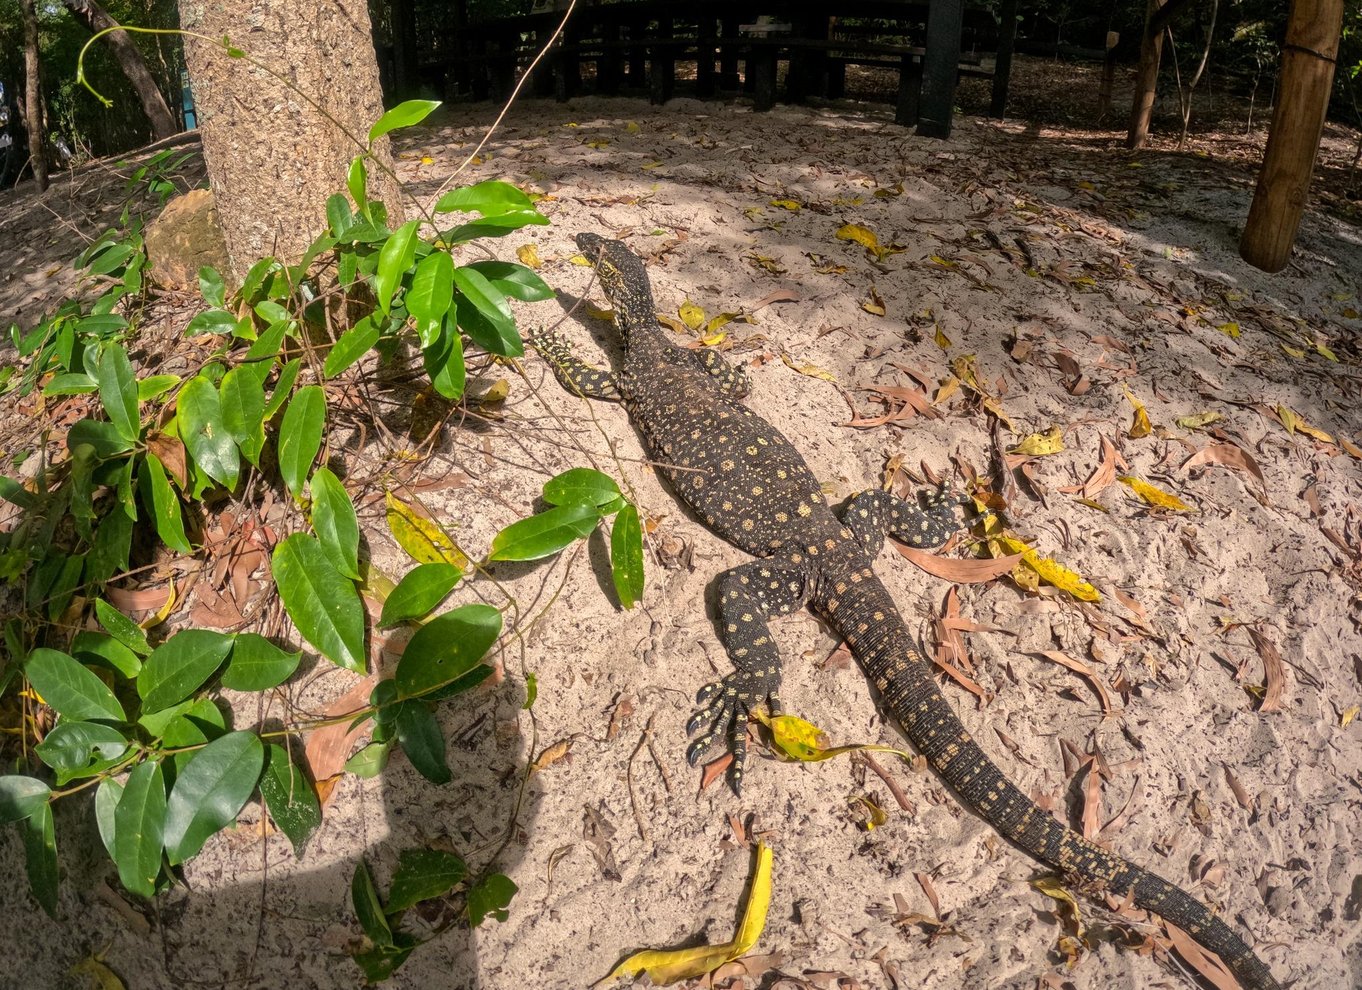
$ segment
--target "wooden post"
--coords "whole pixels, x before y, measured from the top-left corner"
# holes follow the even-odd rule
[[[25,47],[25,91],[23,100],[24,120],[33,172],[39,191],[45,191],[48,187],[48,174],[46,154],[46,134],[43,116],[43,103],[39,55],[39,29],[33,0],[19,0]]]
[[[1108,31],[1106,38],[1106,49],[1103,73],[1099,90],[1099,121],[1104,120],[1111,109],[1111,103],[1116,61],[1115,53],[1119,40],[1119,32]]]
[[[1258,184],[1240,243],[1240,256],[1251,265],[1270,273],[1282,270],[1287,263],[1308,194],[1312,170],[1317,154],[1334,73],[1342,25],[1343,0],[1292,0],[1282,55],[1278,96]]]
[[[1001,119],[1005,114],[1009,86],[1011,65],[1014,48],[1017,22],[1017,0],[1002,0],[999,16],[999,34],[995,62],[990,109],[990,117]]]
[[[963,18],[963,5],[961,0],[931,0],[929,9],[920,103],[920,111],[917,131],[919,135],[944,139],[950,137],[953,108],[961,49]]]

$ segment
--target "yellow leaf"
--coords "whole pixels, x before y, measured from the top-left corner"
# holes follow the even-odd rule
[[[870,831],[885,824],[888,819],[887,813],[878,805],[867,797],[858,795],[848,800],[854,806],[858,804],[865,808],[868,814],[868,819],[860,823],[860,827],[866,831]]]
[[[895,753],[910,761],[914,756],[903,751],[876,744],[854,744],[830,747],[825,733],[815,725],[794,715],[783,715],[771,716],[758,709],[755,716],[771,730],[773,740],[783,753],[799,762],[817,762],[855,751],[868,751]]]
[[[1346,728],[1362,711],[1362,706],[1357,705],[1353,705],[1340,714],[1340,728]]]
[[[1058,425],[1054,425],[1043,434],[1037,433],[1030,434],[1007,452],[1031,456],[1043,456],[1055,454],[1065,449],[1061,429]]]
[[[786,198],[782,199],[774,199],[769,202],[771,206],[782,208],[789,211],[798,211],[802,208],[800,203],[791,199]]]
[[[563,124],[564,127],[569,128],[578,128],[580,125],[576,122],[571,121]]]
[[[949,270],[958,267],[958,262],[944,258],[933,253],[928,259],[933,263],[941,267]]]
[[[940,404],[954,396],[959,391],[961,383],[958,378],[953,375],[943,381],[936,394],[933,399],[933,404]]]
[[[699,329],[706,321],[705,313],[702,308],[687,299],[679,308],[678,313],[685,326],[693,331]]]
[[[1346,438],[1340,437],[1338,443],[1351,456],[1358,459],[1362,459],[1362,447],[1358,446]]]
[[[636,977],[645,971],[655,985],[669,985],[683,980],[699,978],[748,952],[756,943],[764,929],[770,905],[773,852],[764,842],[758,842],[757,859],[743,916],[733,939],[721,945],[705,946],[674,950],[646,950],[636,953],[622,962],[597,984],[621,977]]]
[[[1015,426],[1003,409],[999,401],[990,397],[985,397],[981,399],[981,406],[996,418],[1012,432],[1016,432]]]
[[[631,120],[626,125],[626,132],[630,134],[636,134],[640,133],[640,128],[637,122]]]
[[[952,345],[951,341],[940,328],[938,324],[935,326],[934,339],[937,346],[943,350],[948,350]]]
[[[509,393],[509,384],[506,379],[502,378],[496,380],[477,400],[484,405],[502,402],[506,399]]]
[[[583,255],[579,253],[572,256],[568,259],[569,263],[581,267],[591,267],[592,262]]]
[[[1082,579],[1078,574],[1049,558],[1041,557],[1039,553],[1023,541],[1009,535],[1004,534],[989,537],[990,548],[996,558],[1021,553],[1023,557],[1012,573],[1013,580],[1027,589],[1035,589],[1037,579],[1043,580],[1078,599],[1086,601],[1100,601],[1101,597],[1096,588]]]
[[[894,198],[902,195],[904,191],[903,183],[899,182],[894,187],[876,189],[873,194],[877,198]]]
[[[417,514],[415,510],[388,492],[386,496],[387,520],[391,532],[398,543],[412,558],[422,563],[449,563],[466,572],[469,566],[468,558],[458,549],[451,537],[435,522]]]
[[[649,161],[640,166],[641,170],[651,170],[662,167],[663,163],[658,161]]]
[[[1305,355],[1305,351],[1304,350],[1291,347],[1283,343],[1280,345],[1284,351],[1290,356],[1299,359],[1304,359]]]
[[[523,264],[533,269],[537,269],[541,266],[542,262],[537,252],[537,246],[533,243],[527,243],[516,249],[516,254],[519,261]]]
[[[429,165],[434,163],[434,159],[429,156],[422,156],[420,159],[420,164],[424,166],[425,165]]]
[[[1137,477],[1126,475],[1118,475],[1118,480],[1130,487],[1136,494],[1148,504],[1155,507],[1175,511],[1193,511],[1192,508],[1176,497]]]
[[[177,595],[173,575],[169,580],[169,594],[164,604],[152,615],[142,621],[139,625],[145,630],[149,630],[158,626],[164,622],[174,610],[177,603]]]
[[[675,332],[684,335],[687,331],[686,325],[677,318],[665,313],[658,313],[656,315],[659,322],[668,327]]]
[[[750,219],[755,220],[760,218],[765,212],[764,208],[759,206],[744,207],[743,213]]]
[[[814,270],[819,274],[832,274],[841,275],[847,272],[846,266],[830,263],[822,267]]]
[[[74,964],[70,969],[72,976],[81,977],[80,985],[95,990],[126,990],[126,985],[104,962],[102,953],[94,953]]]
[[[700,342],[706,347],[715,347],[722,343],[726,338],[726,331],[722,331],[717,333],[700,337]]]
[[[1276,411],[1288,433],[1301,433],[1327,443],[1335,443],[1334,439],[1331,435],[1307,422],[1287,406],[1280,404],[1276,406]]]
[[[780,355],[784,364],[801,374],[836,384],[837,380],[832,373],[816,365],[809,363],[796,365],[787,353]]]
[[[1031,885],[1040,892],[1053,899],[1061,904],[1061,911],[1069,913],[1079,936],[1083,931],[1079,906],[1075,898],[1061,884],[1058,878],[1051,876],[1047,876],[1030,881]]]
[[[1099,502],[1088,498],[1081,497],[1074,500],[1077,502],[1086,506],[1100,511],[1109,514],[1110,510]]]
[[[736,321],[750,324],[754,322],[753,318],[748,314],[728,312],[723,312],[709,319],[705,326],[704,333],[712,334],[729,323]]]
[[[609,139],[599,138],[586,140],[584,143],[587,147],[597,150],[601,149],[607,146],[611,143]]]
[[[783,274],[786,270],[776,259],[753,253],[747,257],[751,261],[757,266],[772,274]]]
[[[1238,322],[1228,322],[1220,325],[1217,329],[1235,339],[1240,338],[1241,332]]]
[[[1358,319],[1362,314],[1352,307],[1345,307],[1340,314],[1344,319]]]
[[[591,318],[613,323],[614,315],[613,310],[600,308],[588,302],[583,305],[583,309],[587,316]]]
[[[1190,430],[1199,429],[1224,418],[1220,412],[1202,412],[1175,419],[1175,424],[1184,429]]]
[[[835,238],[852,241],[863,246],[872,252],[877,252],[881,249],[877,236],[874,232],[863,226],[855,224],[845,224],[836,231]]]
[[[1320,342],[1315,342],[1315,348],[1318,354],[1335,363],[1338,363],[1338,358],[1332,350],[1324,344]]]
[[[1132,424],[1127,435],[1132,439],[1138,439],[1149,435],[1152,431],[1152,426],[1146,410],[1144,404],[1139,400],[1126,387],[1125,395],[1134,409]]]
[[[872,315],[885,316],[887,311],[883,299],[872,284],[869,291],[869,298],[861,302],[861,308]]]

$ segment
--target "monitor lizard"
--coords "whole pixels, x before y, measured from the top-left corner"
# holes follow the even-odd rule
[[[761,704],[778,713],[782,666],[767,620],[810,605],[844,638],[907,736],[967,805],[1014,844],[1089,890],[1111,892],[1163,917],[1219,956],[1249,990],[1280,990],[1269,969],[1226,923],[1177,886],[1082,837],[1036,805],[1010,781],[971,736],[937,686],[932,666],[917,648],[888,591],[871,570],[886,533],[917,547],[939,547],[957,526],[953,513],[959,501],[942,492],[916,506],[884,490],[868,490],[853,497],[839,518],[825,501],[817,480],[800,455],[779,430],[740,403],[748,388],[747,375],[712,349],[688,350],[675,345],[661,332],[644,263],[621,242],[585,232],[575,242],[594,266],[612,306],[626,356],[616,373],[599,370],[577,359],[561,335],[541,332],[528,338],[566,388],[586,398],[621,401],[644,439],[656,466],[677,494],[717,535],[759,559],[726,571],[718,580],[719,634],[735,670],[700,691],[687,734],[703,730],[687,751],[692,766],[723,732],[734,757],[730,772],[734,790],[741,790],[749,714]]]

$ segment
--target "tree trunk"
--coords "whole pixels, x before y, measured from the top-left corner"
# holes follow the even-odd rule
[[[43,119],[43,104],[39,58],[39,42],[38,27],[33,0],[20,0],[20,8],[23,25],[25,49],[25,80],[24,115],[33,172],[40,191],[46,191],[48,184],[45,129]]]
[[[153,131],[154,140],[162,140],[178,132],[179,128],[175,118],[139,51],[125,31],[116,30],[104,36],[103,40],[109,45],[121,68],[136,92]],[[63,0],[65,5],[92,33],[118,27],[118,23],[94,0]]]
[[[1126,142],[1128,148],[1134,149],[1143,147],[1147,140],[1154,106],[1161,55],[1163,32],[1174,16],[1189,4],[1192,0],[1147,0],[1146,20]]]
[[[1281,58],[1281,84],[1256,190],[1240,244],[1240,256],[1252,266],[1273,274],[1286,266],[1306,201],[1331,90],[1342,25],[1343,0],[1294,0],[1291,6]]]
[[[219,45],[192,38],[186,39],[185,52],[194,92],[207,168],[234,275],[240,279],[256,259],[271,254],[288,263],[296,262],[325,224],[326,197],[344,189],[351,159],[363,150],[368,129],[382,114],[381,92],[367,0],[179,0],[182,28],[213,38],[229,37],[233,46],[243,48],[248,58],[230,58]],[[387,205],[390,223],[401,220],[400,187],[382,168],[393,168],[387,136],[377,140],[369,170],[369,194]]]

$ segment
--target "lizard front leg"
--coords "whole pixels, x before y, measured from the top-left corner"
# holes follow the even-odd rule
[[[549,364],[555,376],[564,389],[586,398],[610,401],[620,401],[621,397],[615,377],[611,372],[599,369],[587,364],[575,356],[568,341],[558,334],[542,331],[527,336],[526,342],[538,352]]]
[[[888,491],[877,489],[862,491],[851,499],[841,514],[843,521],[872,558],[881,550],[886,532],[914,547],[926,549],[938,547],[945,543],[953,533],[961,528],[954,510],[966,501],[947,487],[920,496],[922,505],[915,505]]]
[[[753,561],[725,572],[719,580],[719,606],[720,638],[736,670],[702,689],[696,699],[700,708],[686,726],[688,735],[704,727],[702,734],[692,742],[686,754],[692,766],[723,732],[727,733],[734,760],[730,775],[733,791],[740,792],[747,745],[746,725],[752,709],[764,704],[775,715],[780,709],[781,660],[766,619],[773,614],[786,614],[798,610],[807,600],[810,589],[806,566],[784,557]]]
[[[750,392],[750,381],[744,367],[729,363],[717,349],[707,347],[690,352],[703,369],[714,379],[721,393],[727,397],[735,399],[742,399]]]

